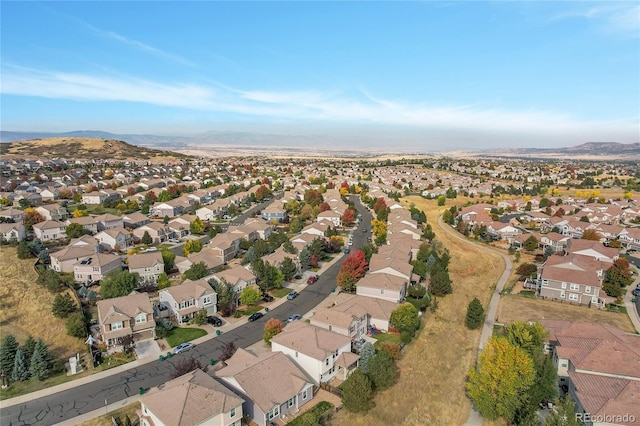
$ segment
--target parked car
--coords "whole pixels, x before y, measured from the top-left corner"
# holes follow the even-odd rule
[[[174,349],[174,353],[176,354],[187,351],[195,347],[194,343],[188,342],[187,343],[183,343],[179,345]]]
[[[248,317],[248,321],[250,322],[253,322],[263,317],[264,315],[264,314],[260,312],[257,312],[252,314]]]
[[[287,299],[290,300],[292,300],[296,298],[298,294],[296,291],[292,291],[287,295]]]
[[[216,327],[218,327],[222,325],[222,321],[219,317],[215,316],[208,316],[207,319],[207,323],[208,323]]]
[[[158,248],[156,247],[150,247],[143,251],[146,252],[157,252],[158,250]]]
[[[349,254],[350,253],[350,249],[351,248],[347,247],[343,249],[343,251],[345,254]]]
[[[168,241],[172,243],[179,243],[181,242],[180,239],[173,238],[168,240]]]
[[[293,321],[301,319],[301,315],[297,314],[294,313],[294,314],[289,315],[288,320],[288,322],[293,322]]]
[[[317,275],[311,275],[307,280],[307,284],[312,284],[319,280],[319,276]]]
[[[262,296],[262,300],[265,302],[272,302],[274,299],[274,297],[266,293],[263,293]]]
[[[638,288],[637,288],[633,290],[632,293],[633,296],[640,296],[640,289]]]

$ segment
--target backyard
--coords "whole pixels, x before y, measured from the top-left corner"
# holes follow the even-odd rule
[[[454,203],[460,207],[469,199],[460,197],[454,200],[447,200],[447,206],[437,206],[437,200],[426,200],[421,197],[408,197],[401,200],[402,204],[408,207],[411,203],[424,211],[438,238],[451,253],[449,269],[453,284],[454,294],[439,299],[436,313],[426,312],[422,327],[414,341],[404,349],[403,357],[398,362],[400,376],[397,384],[390,389],[377,393],[374,399],[375,407],[365,414],[354,414],[341,409],[332,419],[330,424],[373,425],[404,424],[461,425],[466,423],[471,406],[465,394],[464,386],[468,370],[476,361],[481,330],[470,331],[464,326],[467,304],[477,296],[486,308],[495,285],[505,265],[500,256],[487,249],[466,243],[443,232],[437,224],[437,219],[444,209],[448,208]]]

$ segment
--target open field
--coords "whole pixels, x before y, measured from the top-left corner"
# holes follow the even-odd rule
[[[116,410],[108,412],[108,413],[101,416],[78,424],[78,426],[113,426],[112,417],[120,420],[121,424],[125,425],[125,418],[127,414],[132,423],[138,418],[135,410],[140,409],[140,402],[135,402],[130,404]]]
[[[0,328],[2,335],[12,333],[21,344],[30,333],[35,338],[42,338],[45,343],[49,345],[50,354],[56,359],[65,359],[72,355],[86,350],[86,346],[82,340],[66,335],[65,320],[56,318],[51,313],[51,306],[55,295],[35,283],[37,275],[33,267],[35,259],[18,260],[15,248],[4,246],[0,251],[0,275],[1,279],[0,292]]]
[[[518,320],[523,321],[533,321],[544,318],[551,319],[574,320],[587,321],[610,325],[625,331],[634,333],[635,330],[627,314],[610,312],[546,300],[530,298],[514,295],[502,296],[498,307],[497,322],[508,323]]]
[[[435,315],[428,311],[424,325],[417,337],[405,350],[402,359],[398,361],[400,376],[398,383],[392,388],[376,394],[375,407],[365,414],[353,414],[341,409],[333,418],[330,424],[371,425],[383,425],[398,424],[461,425],[466,423],[471,406],[463,388],[468,370],[475,363],[481,330],[469,331],[464,325],[467,305],[474,297],[478,297],[486,308],[496,282],[505,266],[500,256],[488,250],[467,244],[441,231],[437,224],[437,217],[454,202],[460,206],[468,199],[447,200],[447,206],[438,208],[436,200],[425,200],[420,197],[407,197],[401,201],[407,206],[413,202],[417,208],[423,209],[439,240],[449,249],[452,257],[449,269],[453,282],[454,294],[438,299],[439,306]]]

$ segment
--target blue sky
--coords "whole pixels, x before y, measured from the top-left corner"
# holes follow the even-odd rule
[[[3,130],[43,131],[99,130],[121,133],[192,135],[208,131],[243,130],[281,134],[327,135],[327,143],[375,144],[422,149],[568,146],[590,141],[640,142],[640,5],[636,2],[520,2],[431,2],[1,2],[1,124]]]

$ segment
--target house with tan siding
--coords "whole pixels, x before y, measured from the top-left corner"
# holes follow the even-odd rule
[[[151,303],[147,294],[142,293],[133,292],[126,296],[101,300],[97,301],[98,319],[100,327],[100,338],[103,343],[106,344],[109,351],[116,351],[121,350],[120,338],[127,336],[133,336],[134,341],[150,339],[155,338],[155,328],[156,324],[153,318],[153,311]]]

